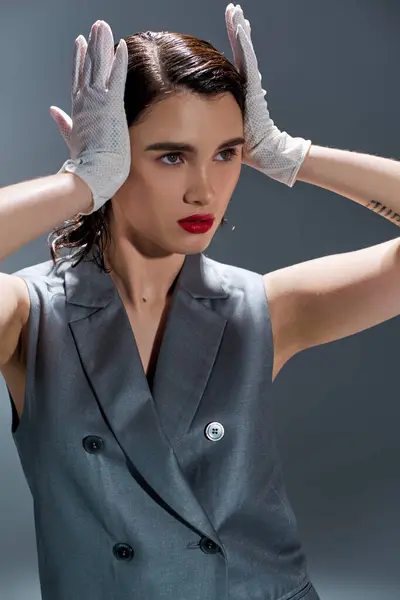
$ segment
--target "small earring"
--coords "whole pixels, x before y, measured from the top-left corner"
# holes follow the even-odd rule
[[[221,221],[220,226],[222,227],[228,223],[228,219],[225,217],[223,217]],[[235,227],[234,225],[232,228],[232,232],[235,228]]]

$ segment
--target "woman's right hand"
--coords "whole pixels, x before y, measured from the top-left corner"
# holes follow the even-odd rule
[[[92,26],[88,42],[81,34],[75,41],[73,69],[72,96],[72,118],[57,107],[51,106],[50,112],[70,150],[70,158],[64,164],[59,172],[71,172],[80,177],[90,187],[93,197],[93,203],[90,211],[82,214],[90,214],[98,209],[116,193],[128,176],[130,169],[130,143],[128,126],[124,105],[124,98],[128,59],[128,53],[125,40],[121,39],[118,47],[114,55],[114,38],[110,27],[105,21],[98,21]]]

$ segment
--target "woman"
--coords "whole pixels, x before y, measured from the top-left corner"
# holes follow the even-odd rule
[[[53,260],[3,277],[0,313],[1,366],[14,406],[13,434],[34,502],[41,587],[44,600],[135,598],[318,600],[317,592],[310,581],[294,515],[287,498],[271,426],[271,383],[285,362],[300,350],[355,333],[399,314],[399,240],[345,255],[328,257],[262,275],[213,261],[203,254],[223,219],[243,162],[292,187],[297,179],[334,190],[398,222],[400,170],[398,163],[385,159],[312,146],[310,142],[279,131],[270,118],[250,37],[250,26],[239,7],[227,6],[226,21],[237,70],[207,42],[179,34],[137,34],[120,43],[115,54],[111,29],[102,21],[93,26],[88,43],[80,35],[75,48],[72,120],[56,107],[51,109],[72,154],[57,175],[4,188],[0,193],[0,253],[1,259],[65,220],[51,245]],[[62,248],[76,249],[72,257],[56,261]]]

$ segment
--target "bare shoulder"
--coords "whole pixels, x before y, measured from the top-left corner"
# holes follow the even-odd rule
[[[30,299],[28,289],[23,279],[17,276],[0,273],[0,295],[1,299],[0,308],[0,365],[1,373],[8,364],[17,362],[25,356],[25,343],[29,324],[30,306]]]

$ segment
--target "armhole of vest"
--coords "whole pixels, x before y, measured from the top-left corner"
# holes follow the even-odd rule
[[[272,382],[274,363],[275,354],[274,341],[272,327],[271,317],[269,307],[269,302],[266,288],[265,287],[264,279],[262,275],[259,275],[260,281],[263,289],[264,311],[266,315],[267,319],[266,326],[268,335],[270,342],[271,359],[270,360],[269,373],[271,383]]]
[[[11,406],[12,413],[11,432],[13,436],[19,426],[19,418],[11,392],[7,384],[6,385],[6,390],[7,390]]]
[[[41,312],[40,307],[40,296],[33,282],[28,278],[18,275],[19,277],[23,279],[27,287],[30,299],[29,325],[26,346],[26,383],[25,390],[23,411],[20,420],[16,411],[15,406],[13,406],[13,415],[12,434],[16,439],[23,434],[24,430],[29,423],[34,409],[33,404],[35,400],[33,396],[33,385],[35,374],[36,354],[38,342],[40,319]]]

